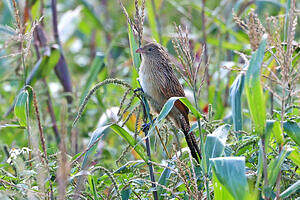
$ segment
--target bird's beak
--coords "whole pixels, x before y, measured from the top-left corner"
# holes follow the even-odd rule
[[[143,51],[143,49],[142,48],[138,48],[136,51],[136,53],[142,53]]]

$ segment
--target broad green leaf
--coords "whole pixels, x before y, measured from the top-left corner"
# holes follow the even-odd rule
[[[205,143],[206,164],[207,170],[205,171],[209,172],[211,164],[210,165],[209,159],[219,157],[223,154],[225,147],[226,142],[228,133],[230,129],[230,126],[228,125],[223,125],[219,127],[211,134],[207,135],[207,137]]]
[[[232,114],[234,130],[237,131],[241,131],[243,127],[242,115],[241,96],[243,91],[244,85],[245,74],[239,74],[238,76],[233,83],[230,89],[230,99],[232,110]]]
[[[132,189],[129,187],[124,188],[121,192],[121,194],[122,200],[128,200],[130,197],[131,192],[132,194]]]
[[[150,129],[148,133],[149,133],[149,135],[154,131],[155,127],[156,126],[160,125],[160,124],[164,118],[165,119],[169,113],[172,109],[174,105],[174,103],[178,100],[179,100],[188,107],[193,114],[198,118],[199,118],[203,117],[201,115],[192,104],[188,101],[186,97],[171,97],[164,105],[156,119],[153,125]]]
[[[198,118],[198,119],[202,118],[201,114],[200,113],[191,103],[186,97],[179,97],[178,99],[184,104],[186,105],[196,118]]]
[[[265,126],[266,120],[266,110],[265,101],[262,88],[260,81],[260,71],[262,64],[267,42],[267,38],[265,37],[264,36],[259,47],[257,51],[254,53],[252,55],[245,79],[245,89],[249,108],[252,120],[254,121],[255,127],[255,132],[259,134],[259,135],[263,135],[264,133]]]
[[[221,184],[219,180],[216,177],[214,173],[213,176],[213,180],[212,178],[213,183],[214,193],[214,200],[225,200],[223,199],[230,200],[234,200],[234,199],[230,193],[225,186]]]
[[[298,180],[298,181],[289,187],[283,192],[280,194],[280,198],[284,199],[288,197],[292,194],[300,190],[300,180]]]
[[[247,180],[245,173],[245,158],[243,157],[220,157],[218,158],[214,158],[210,159],[212,165],[213,171],[214,174],[220,183],[225,186],[232,196],[236,199],[242,200],[247,198],[247,193],[248,195],[249,191]]]
[[[19,94],[16,100],[15,106],[14,109],[15,116],[17,117],[21,126],[27,127],[27,114],[26,114],[29,101],[29,95],[27,90],[25,89],[23,89]]]
[[[148,0],[147,2],[146,0],[146,5],[149,23],[152,34],[155,40],[160,43],[161,42],[159,37],[159,33],[157,29],[158,28],[157,25],[155,17],[154,9],[156,9],[152,6],[156,6],[152,4],[153,1],[152,0]]]
[[[169,179],[172,173],[171,168],[172,170],[175,166],[171,163],[169,161],[168,166],[168,167],[164,169],[158,181],[159,185],[163,185],[167,187],[168,187],[168,185]],[[159,196],[161,200],[165,198],[162,194],[165,192],[165,189],[161,188],[163,187],[158,187],[158,196]]]
[[[139,155],[146,163],[148,160],[148,159],[146,155],[144,147],[140,144],[137,144],[136,140],[124,129],[121,127],[115,124],[114,124],[110,126],[111,129],[125,140]]]
[[[80,105],[81,105],[91,86],[93,82],[95,82],[97,78],[97,76],[101,71],[104,67],[104,55],[102,53],[98,52],[97,52],[92,64],[91,68],[90,73],[87,79],[81,96]]]
[[[280,173],[282,162],[283,164],[284,159],[288,156],[291,151],[285,147],[284,147],[281,152],[277,157],[272,160],[268,166],[268,171],[269,187],[273,187],[273,185],[275,184],[279,171]]]
[[[161,124],[159,123],[163,122],[161,121],[166,118],[169,113],[172,109],[174,105],[175,101],[176,101],[181,97],[171,97],[164,105],[156,119],[154,123],[150,129],[148,133],[149,137],[154,130],[156,125],[157,126]]]
[[[288,135],[290,137],[295,141],[298,146],[300,146],[300,129],[299,125],[295,122],[287,121],[289,122],[284,122],[284,125],[283,123],[284,130]]]
[[[35,65],[33,69],[26,80],[26,84],[29,85],[34,85],[35,82],[39,79],[47,77],[59,61],[60,55],[59,49],[53,48],[51,49],[51,53],[48,57],[48,55],[45,55],[41,58],[38,61]]]

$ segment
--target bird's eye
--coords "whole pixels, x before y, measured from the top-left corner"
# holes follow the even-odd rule
[[[149,48],[148,49],[149,52],[153,50],[151,47]]]

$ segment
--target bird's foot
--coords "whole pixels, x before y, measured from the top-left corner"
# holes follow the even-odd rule
[[[144,125],[143,123],[141,127],[143,132],[148,132],[148,131],[150,127],[150,124],[152,123],[144,123]]]
[[[141,87],[139,88],[134,89],[135,94],[137,92],[144,92],[142,88]]]

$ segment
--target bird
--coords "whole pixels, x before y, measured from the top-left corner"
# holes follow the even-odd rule
[[[151,98],[150,103],[151,107],[155,112],[159,113],[163,106],[169,98],[174,97],[185,97],[185,94],[183,88],[175,74],[173,70],[169,55],[166,49],[161,45],[155,42],[150,42],[139,48],[135,52],[141,54],[142,59],[139,70],[139,80],[141,88],[145,94]],[[168,116],[168,118],[172,120],[177,128],[181,129],[185,136],[186,141],[191,153],[192,157],[195,158],[198,163],[200,163],[201,155],[200,150],[197,144],[195,136],[190,130],[190,126],[188,117],[189,111],[188,107],[183,104],[180,100],[176,100],[173,107]]]

